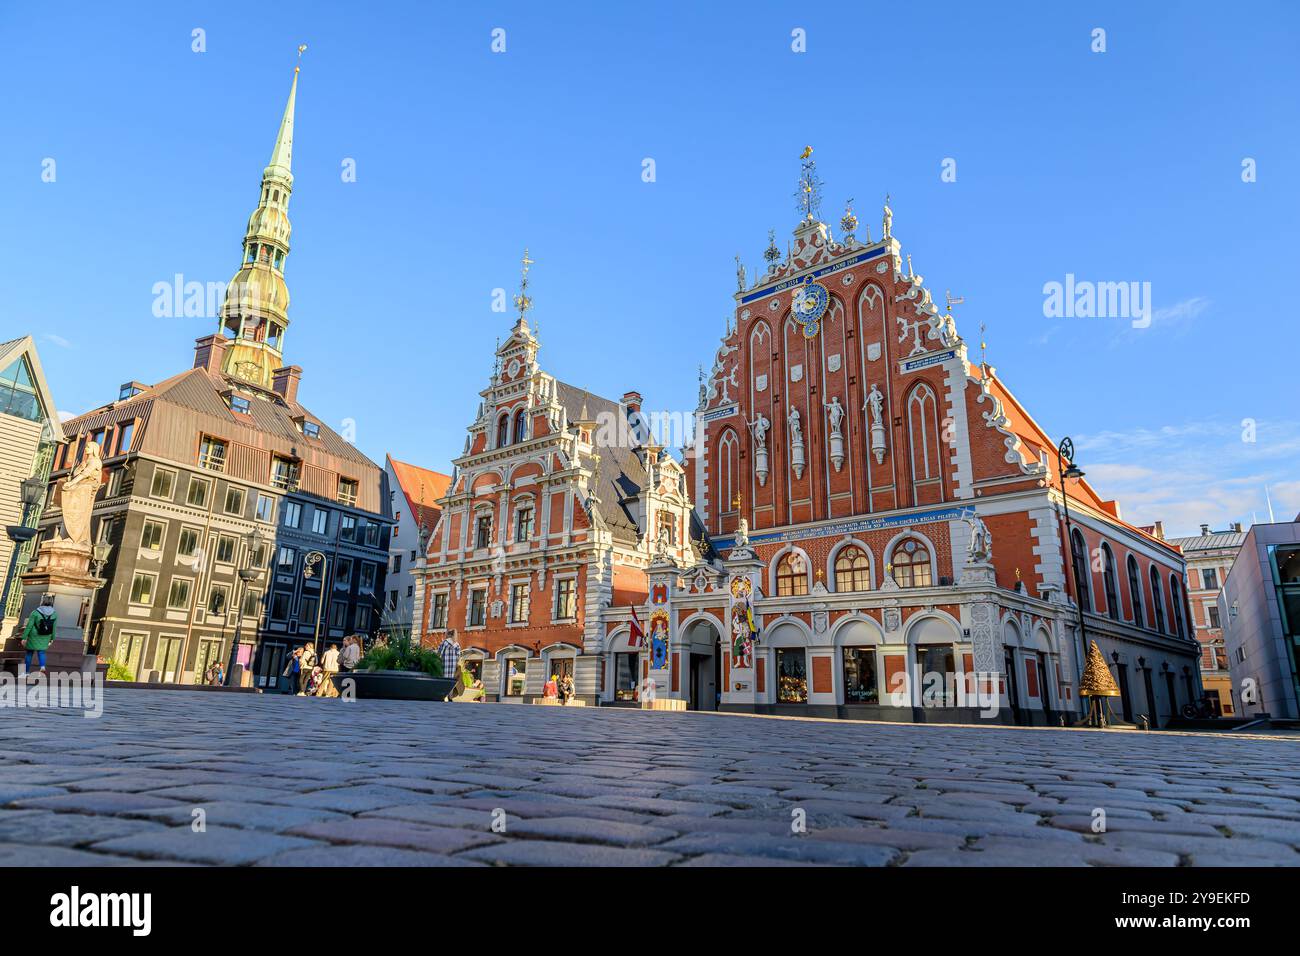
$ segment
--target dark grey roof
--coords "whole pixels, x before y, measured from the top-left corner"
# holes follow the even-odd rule
[[[1197,551],[1240,548],[1247,536],[1247,532],[1225,531],[1201,535],[1185,537],[1168,538],[1167,542],[1178,546],[1186,553]]]
[[[637,544],[642,534],[628,505],[629,501],[639,496],[648,478],[646,470],[634,447],[618,444],[617,436],[628,437],[628,429],[614,429],[616,440],[611,444],[609,430],[597,427],[595,437],[600,459],[594,490],[599,502],[597,512],[615,539],[628,544]],[[626,412],[621,403],[609,400],[583,389],[557,381],[557,398],[564,407],[571,423],[581,418],[585,407],[587,417],[600,423],[611,420],[626,419]]]

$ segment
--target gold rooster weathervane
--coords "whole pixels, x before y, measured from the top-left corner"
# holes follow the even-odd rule
[[[307,49],[307,44],[304,43],[299,45],[297,50],[299,63],[300,64],[301,59],[302,55]],[[295,68],[295,73],[299,72],[300,68],[300,65],[296,65]]]

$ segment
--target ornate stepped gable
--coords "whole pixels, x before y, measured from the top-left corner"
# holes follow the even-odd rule
[[[490,656],[508,647],[564,643],[585,654],[599,654],[604,632],[601,619],[609,605],[643,601],[647,592],[645,573],[663,535],[669,552],[685,563],[691,555],[690,504],[683,467],[654,444],[640,414],[640,395],[630,391],[618,402],[561,381],[540,368],[536,358],[540,343],[528,323],[527,261],[519,297],[520,316],[507,339],[497,346],[493,371],[467,434],[464,453],[454,461],[454,476],[429,543],[426,568],[417,577],[425,640],[436,644],[447,627],[469,632],[461,640]],[[516,586],[525,580],[530,586],[526,620],[515,620]],[[579,684],[595,686],[598,661],[578,663]],[[485,588],[485,613],[476,625],[472,591]],[[557,581],[574,579],[572,596],[559,590]],[[562,613],[565,600],[572,600],[571,613]]]

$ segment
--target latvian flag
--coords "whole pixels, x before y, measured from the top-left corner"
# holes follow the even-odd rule
[[[634,648],[642,648],[646,646],[644,634],[637,615],[636,605],[630,606],[631,614],[629,645],[627,646]]]

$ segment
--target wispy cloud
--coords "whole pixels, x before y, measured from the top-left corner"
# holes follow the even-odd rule
[[[1193,534],[1202,522],[1221,529],[1236,520],[1249,524],[1253,514],[1266,521],[1265,486],[1269,489],[1278,519],[1294,517],[1300,506],[1300,423],[1282,420],[1252,421],[1252,428],[1230,420],[1201,420],[1126,431],[1107,431],[1075,436],[1075,444],[1090,483],[1103,497],[1118,499],[1125,519],[1140,525],[1162,520],[1169,535]]]
[[[1183,300],[1171,306],[1158,308],[1152,312],[1152,326],[1166,328],[1189,322],[1195,319],[1209,308],[1211,302],[1206,298],[1197,296]]]
[[[47,332],[42,335],[44,340],[60,348],[69,349],[73,347],[72,341],[56,334]]]

